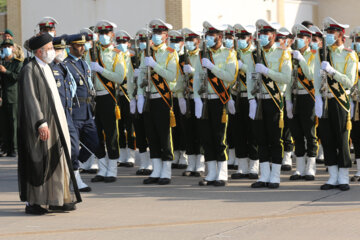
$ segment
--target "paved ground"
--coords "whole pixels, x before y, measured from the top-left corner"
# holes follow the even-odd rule
[[[319,187],[327,178],[324,167],[320,166],[317,181],[311,182],[288,182],[289,172],[283,173],[281,187],[276,190],[264,189],[260,190],[250,189],[250,180],[232,180],[227,188],[198,187],[199,178],[188,178],[180,177],[182,170],[174,171],[173,184],[166,186],[145,186],[141,184],[143,177],[134,176],[136,169],[120,168],[118,180],[115,184],[96,183],[90,184],[94,191],[83,195],[83,201],[75,212],[51,214],[44,216],[28,216],[24,214],[24,204],[19,201],[17,189],[16,159],[0,158],[0,239],[17,239],[56,240],[73,239],[79,240],[104,239],[108,240],[117,239],[169,239],[173,240],[180,239],[194,240],[203,239],[289,239],[293,240],[300,239],[357,239],[360,233],[360,183],[351,184],[351,191],[343,192],[338,190],[320,191]],[[91,175],[83,175],[86,182],[90,182]]]

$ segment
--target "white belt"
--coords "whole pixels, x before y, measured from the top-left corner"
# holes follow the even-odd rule
[[[334,98],[334,95],[330,92],[329,92],[324,96],[327,96],[327,98]],[[345,90],[346,94],[350,95],[348,94],[350,94],[350,90],[346,90],[346,92]]]
[[[248,97],[248,93],[246,92],[240,92],[240,97]]]
[[[305,89],[299,89],[296,91],[295,89],[293,92],[294,94],[301,95],[305,95],[309,94],[307,90]]]
[[[151,93],[150,95],[150,99],[156,99],[161,98],[161,95],[158,93]]]
[[[219,99],[219,96],[218,95],[214,93],[215,94],[208,94],[207,98],[210,99]]]
[[[101,91],[96,91],[96,96],[103,96],[108,94],[110,93],[106,90],[99,90]]]
[[[269,94],[263,94],[262,97],[262,99],[272,99],[272,96]],[[280,95],[283,96],[283,94]]]

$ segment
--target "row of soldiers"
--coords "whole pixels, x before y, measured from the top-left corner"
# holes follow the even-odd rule
[[[136,147],[140,154],[140,167],[136,174],[151,175],[142,183],[163,185],[171,183],[172,165],[186,166],[183,176],[204,176],[206,162],[207,174],[198,185],[226,186],[228,179],[228,169],[237,164],[237,172],[230,176],[234,179],[258,179],[250,186],[254,188],[279,188],[281,170],[291,170],[291,155],[295,144],[296,170],[289,180],[314,180],[316,173],[316,158],[321,140],[330,178],[320,189],[326,190],[336,188],[349,190],[349,170],[351,163],[349,144],[350,130],[357,160],[360,156],[359,125],[357,92],[358,66],[357,52],[344,47],[346,25],[328,17],[324,20],[323,32],[316,26],[295,25],[291,32],[275,23],[271,23],[261,19],[253,26],[215,24],[205,21],[201,32],[186,28],[174,32],[171,25],[159,19],[151,21],[146,28],[139,30],[134,40],[125,30],[115,31],[116,25],[109,21],[99,21],[93,29],[82,29],[79,34],[65,35],[54,38],[55,58],[52,67],[68,121],[72,147],[71,151],[74,171],[80,191],[92,191],[81,179],[79,169],[97,173],[92,182],[115,182],[118,166],[134,167]],[[46,17],[39,23],[40,31],[55,34],[56,19]],[[360,31],[357,27],[352,33],[353,49],[360,51],[358,44]],[[358,181],[360,170],[354,178]]]

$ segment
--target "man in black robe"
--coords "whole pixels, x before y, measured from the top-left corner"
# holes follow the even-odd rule
[[[42,215],[49,211],[42,206],[49,206],[49,210],[57,210],[66,211],[75,209],[75,202],[80,202],[81,198],[79,194],[70,159],[71,153],[69,130],[67,124],[66,116],[62,105],[53,74],[49,65],[53,60],[55,56],[55,52],[52,43],[52,38],[47,32],[29,40],[29,47],[34,52],[35,58],[30,61],[21,71],[19,79],[19,98],[18,153],[19,157],[18,162],[19,190],[21,200],[27,202],[25,210],[28,214]],[[70,190],[70,182],[72,182],[74,191],[76,197],[75,201]]]

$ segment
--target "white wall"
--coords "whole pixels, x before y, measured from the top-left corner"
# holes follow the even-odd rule
[[[316,2],[308,1],[300,1],[286,0],[285,2],[284,11],[285,23],[285,27],[286,27],[291,31],[292,26],[296,24],[300,24],[302,22],[306,20],[313,22],[314,22],[314,5],[318,5],[317,4]]]
[[[131,0],[129,1],[121,0],[40,0],[22,0],[22,31],[23,41],[34,35],[34,28],[38,33],[38,27],[35,25],[45,16],[50,16],[55,18],[60,23],[57,27],[57,36],[65,33],[70,34],[77,33],[81,28],[88,27],[95,24],[97,20],[105,19],[116,23],[118,26],[117,30],[122,29],[128,31],[131,35],[135,35],[136,31],[143,27],[154,18],[160,18],[165,20],[165,0]]]

